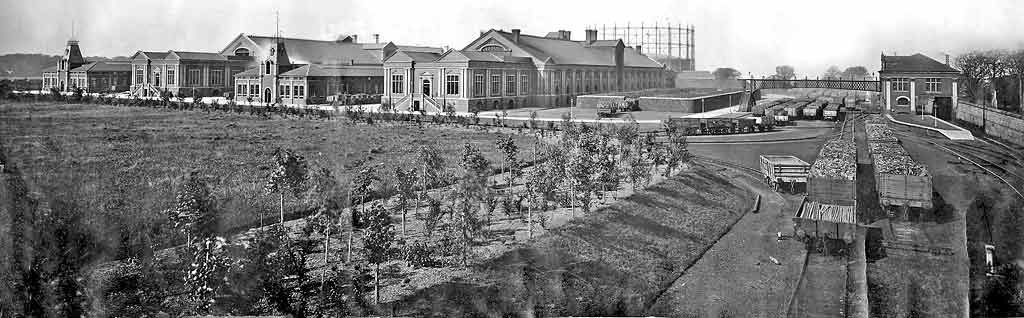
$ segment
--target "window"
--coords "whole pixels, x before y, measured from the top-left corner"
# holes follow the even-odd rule
[[[295,95],[299,97],[301,97],[305,96],[305,87],[300,85],[296,86],[295,87]]]
[[[290,95],[289,88],[289,86],[285,85],[280,85],[279,88],[279,95],[286,98]]]
[[[475,70],[474,73],[474,88],[473,86],[474,97],[482,97],[486,95],[485,71],[481,70]]]
[[[459,75],[446,75],[446,94],[451,95],[459,95]]]
[[[892,90],[895,91],[909,91],[909,82],[907,78],[892,78],[891,80],[892,86]]]
[[[391,89],[392,93],[399,94],[404,94],[404,76],[402,75],[392,75],[391,78]]]
[[[224,67],[211,67],[210,71],[210,86],[224,86],[225,82],[224,75]]]
[[[259,85],[258,85],[252,84],[254,85],[249,85],[249,94],[251,95],[258,96],[259,89]]]
[[[250,55],[250,51],[246,48],[239,48],[235,50],[234,54],[237,56],[248,56]]]
[[[140,66],[142,65],[136,67],[135,74],[135,83],[138,85],[142,85],[144,82],[144,77],[145,79],[144,72],[144,66]]]
[[[267,75],[271,74],[271,63],[270,61],[266,61],[265,64],[265,74]]]
[[[520,79],[521,83],[520,87],[521,95],[529,95],[530,93],[530,77],[531,73],[525,71],[520,73]]]
[[[506,80],[505,95],[510,96],[515,96],[517,91],[516,89],[517,85],[516,86],[517,81],[515,72],[506,75]]]
[[[576,92],[582,92],[583,90],[583,73],[579,71],[577,71],[575,84],[576,82]]]
[[[239,95],[244,95],[246,94],[246,90],[245,85],[241,84],[237,84],[239,85],[236,85],[236,94]]]
[[[167,66],[166,77],[167,77],[166,82],[167,85],[176,85],[176,66]]]
[[[499,45],[491,44],[481,47],[480,51],[485,52],[503,52],[508,51],[506,48]]]
[[[942,79],[940,78],[927,78],[925,81],[925,86],[926,92],[931,93],[940,93],[942,90]]]
[[[194,68],[188,68],[187,73],[186,84],[193,86],[202,86],[202,69],[196,67]]]
[[[494,72],[491,74],[490,93],[491,96],[497,96],[501,95],[502,90],[501,89],[501,76],[500,72]]]
[[[566,71],[565,74],[565,92],[568,93],[570,92],[573,85],[573,72],[571,71]]]

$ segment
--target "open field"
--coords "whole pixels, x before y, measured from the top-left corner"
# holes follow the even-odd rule
[[[50,190],[73,187],[81,197],[91,198],[87,210],[95,215],[94,222],[111,225],[129,224],[142,231],[169,239],[175,235],[163,227],[166,217],[161,212],[172,204],[176,182],[191,171],[213,178],[214,192],[221,202],[221,230],[225,231],[259,223],[260,215],[265,215],[268,223],[277,218],[277,196],[264,193],[263,187],[270,168],[272,152],[279,147],[292,148],[305,157],[311,166],[330,168],[341,185],[346,185],[354,173],[365,167],[386,163],[388,167],[410,165],[418,145],[432,145],[438,148],[449,168],[456,167],[455,159],[464,143],[475,144],[491,162],[501,161],[494,142],[501,134],[465,129],[386,123],[373,126],[362,124],[355,125],[342,121],[319,121],[284,119],[261,120],[245,115],[89,105],[52,105],[36,106],[5,104],[0,107],[0,142],[10,161],[19,167],[28,183],[35,189]],[[286,212],[305,211],[310,208],[305,198],[285,198]],[[523,152],[530,151],[534,138],[514,136]]]

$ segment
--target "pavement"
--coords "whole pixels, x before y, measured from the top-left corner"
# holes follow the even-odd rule
[[[934,131],[939,133],[951,140],[974,140],[974,138],[970,131],[957,126],[938,118],[928,115],[924,115],[925,120],[932,120],[957,129],[941,129],[898,120],[886,112],[885,116],[891,121],[895,123],[907,126]]]

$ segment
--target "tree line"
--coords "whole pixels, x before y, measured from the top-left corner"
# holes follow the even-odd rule
[[[961,72],[961,94],[976,103],[1014,109],[1021,111],[1020,105],[1024,98],[1024,61],[1024,50],[976,50],[959,55],[954,59],[954,64]]]

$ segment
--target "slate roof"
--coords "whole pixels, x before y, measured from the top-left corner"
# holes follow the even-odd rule
[[[184,60],[205,60],[222,61],[226,61],[227,59],[225,56],[218,53],[202,52],[193,52],[175,51],[171,51],[181,59]]]
[[[241,72],[234,75],[235,77],[246,76],[255,76],[260,74],[260,67],[253,67]]]
[[[589,45],[584,41],[574,41],[561,39],[520,34],[518,46],[537,59],[542,62],[550,58],[555,64],[615,66],[615,53],[614,46],[618,44],[618,40],[609,40],[596,41],[594,45]],[[661,64],[627,46],[624,50],[624,65],[628,67],[640,67],[663,68]],[[513,41],[513,35],[508,32],[495,30],[496,34],[501,35],[509,41]]]
[[[167,52],[150,52],[142,51],[140,52],[144,54],[147,56],[151,59],[158,60],[165,59],[169,53],[169,51]]]
[[[385,71],[381,68],[375,67],[370,68],[364,67],[338,66],[308,64],[281,74],[281,76],[294,76],[317,77],[351,77],[374,76],[383,76]]]
[[[40,71],[42,72],[55,72],[59,70],[58,66],[53,65],[55,66],[50,66],[45,68]]]
[[[92,62],[78,67],[71,70],[71,72],[129,72],[131,69],[131,64],[127,62],[111,62],[102,61],[98,62]]]
[[[302,64],[382,64],[381,59],[368,50],[364,49],[363,45],[354,43],[344,43],[332,41],[327,41],[291,38],[280,38],[284,41],[288,56],[293,63]],[[276,38],[268,36],[247,36],[254,42],[261,47],[268,49],[276,45]]]
[[[937,72],[960,73],[957,70],[941,62],[935,60],[920,53],[908,56],[886,56],[884,54],[881,58],[882,64],[882,68],[880,72]]]

